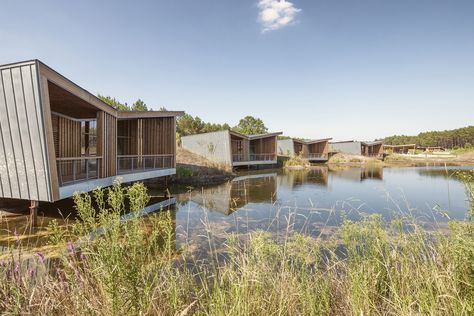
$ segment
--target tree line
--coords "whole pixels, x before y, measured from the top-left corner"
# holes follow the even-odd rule
[[[185,114],[177,119],[177,130],[178,136],[183,136],[209,132],[212,132],[226,130],[230,130],[247,135],[268,133],[268,129],[260,118],[256,118],[252,116],[245,116],[244,118],[240,119],[238,124],[232,127],[226,123],[221,124],[206,122],[197,116],[194,117],[188,114]],[[98,98],[109,105],[120,111],[148,111],[153,109],[148,107],[144,101],[138,98],[131,106],[124,102],[120,102],[114,97],[98,94]],[[166,111],[166,107],[160,107],[159,111]]]
[[[469,126],[461,128],[449,130],[439,131],[422,132],[415,136],[397,135],[386,137],[383,140],[385,144],[395,145],[408,144],[416,144],[425,147],[442,147],[450,149],[454,149],[463,147],[466,148],[470,148],[474,142],[474,126]]]
[[[423,132],[415,136],[397,135],[386,137],[383,140],[385,144],[395,145],[408,144],[415,144],[426,147],[442,147],[451,149],[465,147],[471,147],[474,142],[474,126],[460,128],[451,130]],[[246,135],[267,133],[268,129],[265,125],[262,119],[251,116],[250,115],[240,119],[238,124],[232,127],[227,123],[222,124],[206,122],[197,116],[193,117],[187,113],[177,119],[177,129],[178,137],[202,133],[226,130],[231,130]],[[120,111],[147,111],[151,110],[143,100],[138,99],[131,105],[119,101],[115,98],[98,94],[99,99]],[[160,107],[159,111],[166,111],[166,107]],[[280,135],[280,139],[289,138]]]

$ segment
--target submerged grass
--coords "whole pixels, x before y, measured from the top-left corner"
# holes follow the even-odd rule
[[[368,315],[376,314],[401,315],[423,314],[440,315],[469,315],[474,313],[474,224],[472,220],[473,209],[468,220],[450,222],[448,233],[427,232],[415,223],[399,220],[387,223],[378,216],[370,216],[356,222],[345,219],[339,233],[339,241],[330,241],[291,232],[290,228],[279,239],[267,232],[258,231],[241,236],[232,234],[227,237],[224,249],[217,254],[213,249],[209,261],[195,263],[184,249],[177,252],[175,244],[175,227],[169,212],[162,212],[143,219],[136,216],[125,222],[120,221],[126,202],[133,213],[137,215],[148,201],[145,186],[138,184],[125,188],[117,184],[106,192],[99,190],[92,195],[75,195],[75,201],[80,220],[65,232],[58,229],[52,241],[63,250],[57,258],[46,258],[40,253],[27,258],[20,243],[8,249],[9,258],[0,263],[0,312],[7,314],[88,314],[107,315],[128,314],[191,315]],[[474,199],[474,175],[464,175],[469,195]]]

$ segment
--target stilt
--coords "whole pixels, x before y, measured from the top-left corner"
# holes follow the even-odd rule
[[[29,210],[30,208],[30,215],[31,225],[32,227],[36,227],[37,225],[37,214],[39,203],[39,201],[31,200]]]

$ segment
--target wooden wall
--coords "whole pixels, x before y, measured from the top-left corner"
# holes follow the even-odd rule
[[[97,119],[97,144],[98,156],[101,156],[102,158],[100,169],[100,177],[108,177],[116,175],[117,149],[117,121],[116,117],[104,112],[98,112]]]
[[[248,159],[249,151],[249,141],[246,139],[232,135],[231,136],[231,151],[232,155],[240,155],[243,157],[243,161],[244,160]]]
[[[295,155],[299,155],[300,153],[304,153],[304,148],[303,144],[298,142],[294,142],[294,153]]]
[[[262,138],[260,139],[250,140],[250,143],[251,153],[256,154],[275,154],[276,156],[276,138],[277,137],[273,136],[272,137]]]
[[[142,155],[150,155],[175,154],[175,131],[174,127],[175,121],[174,117],[165,117],[163,118],[156,118],[140,119],[141,123],[142,137]]]
[[[138,120],[117,120],[117,140],[118,144],[117,153],[119,155],[138,155]]]
[[[319,142],[321,143],[308,144],[308,153],[311,154],[327,154],[328,152],[328,142]]]
[[[72,120],[52,114],[52,125],[56,157],[62,157],[60,158],[71,157],[81,157],[81,122]]]

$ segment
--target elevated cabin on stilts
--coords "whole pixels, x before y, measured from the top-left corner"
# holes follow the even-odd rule
[[[367,142],[355,141],[352,140],[348,141],[330,142],[329,146],[330,148],[329,150],[331,154],[342,153],[372,157],[379,159],[383,159],[384,145],[382,141]]]
[[[379,159],[383,159],[384,149],[384,145],[382,141],[376,141],[372,142],[361,142],[361,152],[363,156],[372,157]]]
[[[277,136],[282,134],[281,132],[261,134],[257,135],[245,135],[227,130],[222,131],[190,135],[181,137],[181,143],[183,148],[220,164],[233,167],[244,166],[249,166],[270,165],[277,164]]]
[[[278,140],[278,155],[285,157],[289,157],[297,155],[300,155],[311,162],[319,162],[328,160],[329,148],[329,141],[333,138],[327,138],[323,139],[313,140],[289,139]]]
[[[415,154],[416,148],[417,150],[417,145],[415,144],[410,144],[394,145],[390,145],[384,144],[384,152],[388,154],[390,153],[405,154]]]
[[[99,187],[111,186],[118,176],[125,182],[129,182],[171,175],[176,173],[176,143],[175,138],[176,118],[185,112],[160,111],[138,112],[120,112],[110,106],[38,60],[33,60],[0,66],[0,198],[9,198],[51,202],[70,197],[76,192],[87,192]]]

